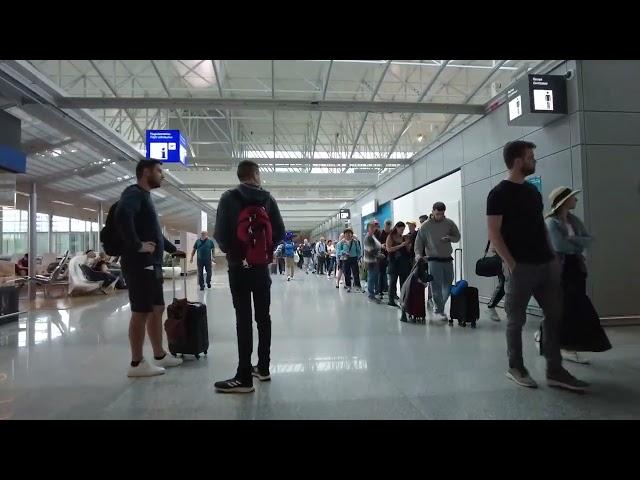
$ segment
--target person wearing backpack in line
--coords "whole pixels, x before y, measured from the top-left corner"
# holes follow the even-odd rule
[[[237,175],[241,183],[238,187],[227,191],[221,196],[218,207],[214,237],[220,249],[227,254],[229,281],[236,317],[239,362],[235,377],[214,383],[216,391],[226,393],[249,393],[254,391],[253,376],[264,382],[270,380],[269,372],[271,339],[270,297],[271,279],[268,268],[273,256],[273,246],[285,237],[285,227],[277,203],[268,191],[262,189],[259,166],[254,162],[245,160],[240,162],[237,168]],[[253,346],[252,313],[251,309],[253,299],[258,333],[258,366],[252,366],[251,361]]]
[[[289,281],[294,277],[295,267],[295,261],[294,259],[296,251],[296,248],[292,238],[290,237],[285,240],[283,251],[286,266],[287,276],[287,281]]]
[[[129,337],[131,348],[131,365],[127,375],[131,377],[144,377],[164,374],[166,368],[182,365],[182,360],[167,354],[163,347],[162,318],[165,309],[162,268],[164,251],[185,259],[187,254],[180,251],[164,237],[150,193],[152,189],[159,188],[164,178],[161,161],[155,160],[140,160],[136,168],[137,184],[127,187],[123,192],[118,202],[111,207],[100,238],[108,255],[122,255],[122,270],[127,285],[132,314],[129,329]],[[152,345],[154,357],[153,363],[148,363],[143,356],[143,348],[145,336],[145,327]]]
[[[284,241],[282,241],[277,247],[275,251],[274,256],[277,262],[278,272],[281,276],[285,274],[285,266],[284,245]]]

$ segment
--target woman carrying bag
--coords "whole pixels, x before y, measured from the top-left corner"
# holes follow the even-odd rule
[[[552,191],[549,198],[552,207],[546,221],[552,246],[562,265],[563,308],[564,312],[560,335],[561,352],[564,359],[578,363],[590,363],[583,357],[578,355],[578,352],[602,352],[610,349],[611,345],[600,323],[599,317],[586,292],[587,269],[583,252],[593,239],[588,233],[581,220],[569,212],[576,207],[577,201],[576,195],[581,191],[562,186]]]
[[[401,289],[409,274],[411,269],[410,262],[410,252],[406,250],[410,243],[403,235],[406,225],[401,221],[396,224],[386,240],[386,248],[389,255],[389,274],[390,278],[389,285],[389,299],[387,305],[397,307],[395,300],[399,300],[397,293],[397,284],[399,279]]]

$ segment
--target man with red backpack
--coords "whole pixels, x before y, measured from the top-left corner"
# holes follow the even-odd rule
[[[226,192],[221,196],[218,207],[214,237],[222,251],[227,254],[229,281],[236,315],[239,363],[235,378],[214,383],[217,392],[232,393],[249,393],[254,391],[253,376],[264,382],[270,380],[269,370],[271,335],[270,300],[271,279],[268,269],[273,257],[273,247],[285,237],[285,227],[277,203],[268,191],[262,189],[259,166],[252,161],[244,160],[238,164],[237,175],[241,184],[237,187]],[[258,366],[252,366],[251,361],[253,347],[252,312],[252,296],[255,307],[255,316],[258,332]]]

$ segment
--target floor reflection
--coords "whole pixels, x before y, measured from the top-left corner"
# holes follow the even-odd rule
[[[369,367],[366,359],[355,356],[336,356],[334,357],[319,357],[311,359],[305,362],[281,362],[273,363],[270,369],[272,373],[307,373],[312,372],[316,373],[323,372],[352,371],[366,371]]]

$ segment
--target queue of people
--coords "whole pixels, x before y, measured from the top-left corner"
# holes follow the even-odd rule
[[[368,223],[362,241],[347,227],[336,242],[322,238],[313,244],[306,238],[297,246],[291,233],[286,233],[275,199],[261,187],[259,166],[251,161],[242,161],[238,168],[239,186],[221,197],[216,225],[216,238],[221,250],[227,254],[231,292],[236,313],[239,361],[235,377],[214,383],[217,392],[246,393],[254,391],[253,380],[268,381],[271,337],[269,255],[273,254],[279,273],[293,280],[296,263],[306,274],[335,275],[335,287],[340,288],[342,277],[346,291],[367,293],[369,301],[379,304],[388,293],[387,305],[397,307],[399,287],[403,297],[415,288],[431,286],[435,314],[442,320],[447,320],[444,310],[453,282],[453,244],[461,241],[458,226],[446,216],[446,204],[435,202],[431,214],[421,216],[419,229],[414,222],[385,221],[383,230],[377,220]],[[546,378],[549,385],[577,391],[584,391],[589,385],[577,379],[562,366],[563,359],[586,364],[579,352],[609,350],[611,345],[600,324],[598,316],[586,293],[586,266],[583,251],[593,240],[580,220],[570,212],[576,207],[578,190],[558,186],[549,197],[551,208],[544,221],[542,195],[525,178],[535,172],[534,144],[523,140],[507,143],[503,153],[509,176],[490,191],[487,200],[487,217],[490,246],[502,261],[502,276],[488,307],[493,310],[504,295],[507,318],[506,332],[508,367],[506,376],[519,385],[531,388],[538,387],[523,363],[522,330],[527,318],[527,306],[533,295],[545,314],[535,341],[546,360]],[[166,368],[178,367],[183,361],[168,355],[163,347],[162,322],[164,304],[160,269],[163,250],[184,258],[186,254],[178,250],[162,235],[149,192],[160,185],[164,177],[160,161],[140,161],[136,170],[138,182],[123,192],[115,217],[125,246],[121,265],[129,290],[132,314],[130,327],[131,361],[128,376],[137,377],[163,374]],[[273,227],[265,264],[249,264],[234,229],[240,211],[246,203],[262,205]],[[203,270],[213,248],[204,231],[192,252],[199,255],[199,282],[202,290],[205,282]],[[257,366],[252,365],[252,327],[251,296],[254,301],[259,338]],[[146,330],[150,336],[154,358],[150,363],[141,355]],[[411,316],[425,316],[423,304]],[[112,279],[100,264],[105,281]],[[367,282],[366,292],[361,288],[363,279]],[[408,321],[403,310],[402,321]],[[211,282],[208,270],[206,283]]]

